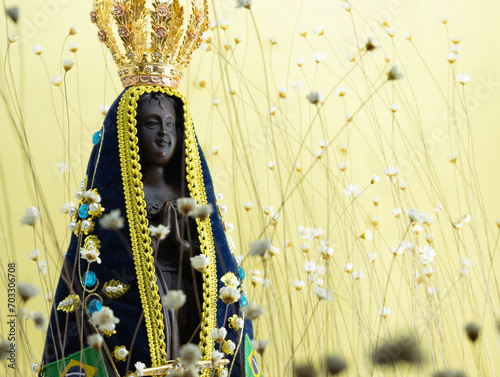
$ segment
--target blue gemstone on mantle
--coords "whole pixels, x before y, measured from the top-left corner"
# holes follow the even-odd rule
[[[79,217],[83,219],[85,219],[89,216],[88,211],[88,204],[82,204],[79,209]]]
[[[90,289],[94,287],[97,281],[96,274],[92,271],[87,271],[89,272],[85,272],[82,276],[82,284],[88,289]]]
[[[247,305],[247,301],[248,302],[245,294],[242,294],[239,300],[240,305],[243,307]]]
[[[98,131],[94,133],[92,137],[92,141],[94,145],[97,145],[100,141],[102,137],[102,131]]]
[[[87,307],[88,312],[91,317],[93,313],[102,309],[103,305],[101,301],[96,299],[95,299],[91,301],[90,302]]]
[[[245,271],[240,265],[238,268],[238,273],[240,280],[244,280],[246,275],[245,272]]]

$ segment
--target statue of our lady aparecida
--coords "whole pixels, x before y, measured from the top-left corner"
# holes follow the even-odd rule
[[[79,203],[69,228],[73,233],[56,292],[43,355],[41,375],[74,377],[171,375],[234,376],[261,376],[251,347],[252,325],[244,316],[247,300],[242,284],[244,272],[237,264],[228,245],[223,224],[219,215],[209,170],[196,136],[187,101],[176,89],[194,50],[198,48],[209,23],[207,0],[193,0],[188,20],[184,21],[184,9],[177,0],[95,0],[90,16],[98,28],[98,37],[109,49],[119,69],[119,75],[125,89],[111,106],[101,129],[93,135],[94,146],[84,178],[75,195]]]

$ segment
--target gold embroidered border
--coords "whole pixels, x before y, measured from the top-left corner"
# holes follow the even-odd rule
[[[145,207],[144,193],[141,178],[139,158],[139,150],[137,144],[136,115],[137,101],[142,93],[159,92],[182,99],[184,112],[186,159],[186,178],[190,195],[201,205],[206,205],[207,201],[198,146],[188,106],[184,97],[176,90],[164,87],[144,86],[130,87],[122,97],[119,104],[117,124],[121,168],[128,221],[135,266],[150,348],[152,367],[164,365],[167,363],[165,337],[162,309],[157,285]],[[201,248],[201,252],[209,257],[209,265],[203,275],[203,309],[200,336],[200,347],[204,360],[210,361],[214,346],[214,340],[209,337],[210,332],[216,327],[217,279],[214,243],[210,218],[201,221],[196,218]],[[201,375],[207,376],[211,374],[209,370],[204,370]]]

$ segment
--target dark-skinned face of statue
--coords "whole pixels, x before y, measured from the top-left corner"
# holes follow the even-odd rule
[[[172,102],[161,100],[154,100],[150,101],[146,100],[139,103],[137,109],[137,132],[141,163],[146,164],[160,166],[166,165],[173,158],[177,145],[176,120],[176,112]]]

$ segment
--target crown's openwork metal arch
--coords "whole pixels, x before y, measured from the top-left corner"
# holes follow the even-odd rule
[[[91,20],[98,28],[98,37],[100,41],[106,44],[119,69],[118,73],[124,87],[139,85],[157,85],[178,88],[183,73],[183,69],[187,67],[191,59],[192,53],[200,46],[204,32],[209,28],[208,7],[208,0],[191,0],[191,11],[188,22],[184,23],[185,11],[179,0],[94,0],[93,9],[90,14]],[[118,46],[121,39],[123,47]]]

